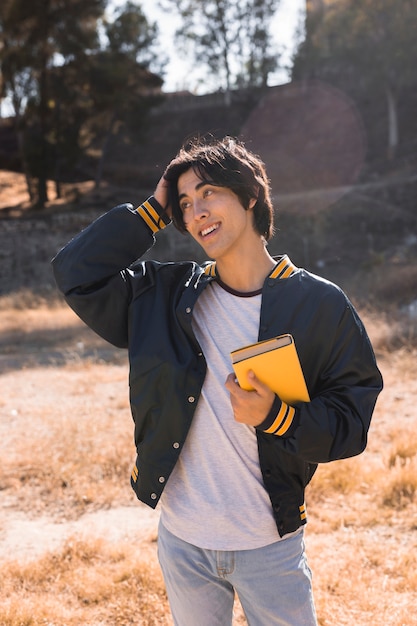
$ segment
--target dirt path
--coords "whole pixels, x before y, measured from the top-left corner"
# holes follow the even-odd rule
[[[109,509],[103,509],[83,515],[75,520],[56,522],[50,516],[44,515],[34,517],[15,509],[1,506],[0,513],[0,560],[16,559],[20,561],[38,558],[44,553],[59,550],[69,538],[75,537],[80,540],[98,539],[102,538],[109,542],[132,541],[137,549],[146,548],[156,540],[159,513],[139,503],[132,506],[121,506]]]
[[[46,552],[58,550],[64,543],[72,537],[83,540],[102,538],[112,542],[128,540],[134,542],[136,546],[154,541],[157,533],[159,513],[139,503],[132,506],[121,506],[109,509],[104,509],[83,515],[79,519],[63,522],[55,522],[47,515],[33,518],[24,513],[13,508],[1,507],[0,516],[0,559],[11,559],[25,560],[37,558]]]

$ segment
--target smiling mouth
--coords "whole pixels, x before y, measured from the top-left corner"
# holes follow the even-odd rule
[[[216,223],[200,231],[200,235],[203,237],[205,237],[207,236],[219,228],[220,224],[221,223]]]

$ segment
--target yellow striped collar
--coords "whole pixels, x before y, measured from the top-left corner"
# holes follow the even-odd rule
[[[207,276],[214,277],[216,276],[216,262],[214,261],[209,263],[204,267],[204,272]]]
[[[280,259],[275,267],[270,274],[268,278],[277,279],[285,279],[290,277],[297,269],[297,268],[291,261],[287,255],[283,255]]]
[[[268,277],[270,279],[285,279],[290,277],[297,269],[297,268],[291,261],[287,255],[282,255],[284,256],[280,257],[276,265]],[[216,262],[214,261],[208,263],[204,268],[204,273],[208,276],[212,277],[216,277]]]

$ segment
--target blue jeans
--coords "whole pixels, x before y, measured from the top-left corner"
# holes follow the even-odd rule
[[[158,555],[164,578],[175,626],[231,626],[235,590],[238,595],[249,626],[317,626],[312,590],[311,575],[305,556],[302,530],[288,538],[258,549],[238,551],[220,551],[201,549],[179,539],[159,524]]]

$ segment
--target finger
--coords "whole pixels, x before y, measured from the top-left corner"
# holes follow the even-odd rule
[[[264,392],[270,389],[257,377],[253,371],[254,370],[249,370],[247,374],[247,378],[249,383],[253,388],[253,389],[259,393],[266,393]]]
[[[237,388],[240,388],[237,382],[236,377],[234,373],[230,373],[227,377],[226,382],[225,380],[225,385],[229,392],[234,393],[232,392],[236,392]]]

